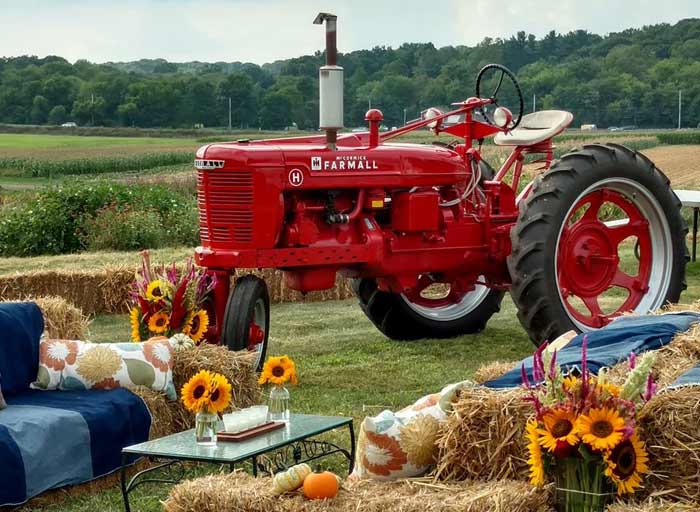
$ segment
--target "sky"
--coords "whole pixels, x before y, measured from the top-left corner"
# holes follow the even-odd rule
[[[0,0],[0,56],[35,55],[59,55],[71,61],[86,59],[93,62],[128,61],[143,58],[164,58],[172,62],[199,61],[253,62],[259,64],[312,53],[324,46],[323,28],[311,24],[319,11],[338,14],[338,49],[345,52],[382,45],[396,47],[405,42],[431,42],[438,47],[449,45],[475,45],[486,37],[508,37],[521,30],[541,36],[553,29],[559,32],[582,29],[601,34],[663,22],[674,23],[681,19],[700,16],[700,0],[553,0],[168,0]]]

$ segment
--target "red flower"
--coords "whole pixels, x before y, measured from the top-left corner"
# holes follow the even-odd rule
[[[173,368],[174,362],[172,347],[168,341],[157,341],[153,342],[146,342],[143,346],[143,351],[145,359],[153,364],[157,368],[163,372],[167,372],[168,370]]]
[[[399,442],[387,435],[364,431],[368,442],[362,455],[362,462],[365,468],[370,472],[377,475],[389,476],[392,471],[400,470],[407,461],[407,457],[401,448]]]
[[[111,376],[93,385],[93,389],[100,389],[107,390],[116,389],[120,387],[120,383],[118,380],[114,380]]]
[[[71,365],[75,363],[78,352],[78,343],[74,341],[60,340],[49,340],[41,343],[40,348],[40,360],[44,365],[57,371],[64,371],[66,364]]]

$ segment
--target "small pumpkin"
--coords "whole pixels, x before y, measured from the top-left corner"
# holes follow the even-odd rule
[[[303,483],[303,492],[305,497],[312,500],[321,499],[329,499],[333,498],[338,494],[339,486],[339,479],[337,475],[329,471],[325,471],[321,473],[312,473],[307,476]]]
[[[291,467],[285,471],[275,474],[273,481],[273,492],[276,494],[282,494],[293,491],[301,487],[306,477],[313,472],[308,464],[303,463]]]

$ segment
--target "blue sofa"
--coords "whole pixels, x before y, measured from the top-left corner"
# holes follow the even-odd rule
[[[39,341],[44,328],[43,315],[35,303],[0,303],[0,387],[8,406],[0,412],[0,505],[18,505],[45,491],[67,485],[83,483],[110,473],[121,467],[121,448],[148,440],[152,417],[142,399],[126,389],[73,391],[43,391],[30,389],[30,383],[36,379],[39,360]]]

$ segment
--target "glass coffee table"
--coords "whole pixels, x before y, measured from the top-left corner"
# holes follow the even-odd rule
[[[124,448],[122,452],[121,487],[126,512],[130,512],[129,493],[135,488],[146,483],[179,483],[184,475],[184,468],[181,463],[185,461],[227,465],[232,472],[237,464],[248,461],[252,463],[252,472],[256,477],[259,470],[272,474],[295,464],[311,461],[337,453],[344,455],[348,461],[348,473],[352,473],[355,454],[355,442],[352,418],[333,416],[325,416],[298,414],[291,414],[290,422],[286,427],[240,442],[218,442],[216,446],[201,446],[196,443],[193,429],[183,432]],[[350,438],[350,451],[327,441],[312,439],[320,434],[342,428],[347,428]],[[127,469],[135,458],[145,458],[162,463],[136,473],[129,481],[127,477]],[[150,478],[149,474],[159,470],[167,471],[167,475],[159,478]]]

